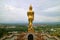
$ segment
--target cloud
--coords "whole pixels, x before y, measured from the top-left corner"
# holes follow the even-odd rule
[[[41,15],[37,15],[36,13],[35,17],[34,22],[59,22],[60,20],[60,16],[54,17],[50,17]]]
[[[7,10],[11,11],[17,9],[13,6],[9,5],[5,5],[4,9],[5,7],[5,10]]]
[[[40,15],[45,15],[43,16],[53,17],[60,16],[60,6],[53,6],[55,7],[51,7],[38,11],[39,16]]]
[[[35,17],[34,22],[60,22],[60,0],[56,1],[58,0],[37,0],[39,1],[33,0],[2,0],[4,1],[0,1],[0,5],[1,3],[0,8],[0,23],[5,22],[5,23],[8,22],[20,22],[18,23],[23,22],[27,22],[28,21],[27,16],[27,11],[29,7],[30,4],[32,4],[34,12],[35,12],[35,16],[34,19]]]
[[[24,8],[18,8],[11,5],[6,5],[4,6],[4,9],[6,12],[3,12],[3,14],[0,15],[0,18],[1,19],[0,22],[11,22],[14,23],[14,22],[19,22],[20,23],[20,22],[27,22],[28,19],[27,19],[27,12],[26,12],[27,10],[25,10]],[[34,22],[59,22],[60,21],[60,16],[51,17],[51,16],[38,15],[37,13],[35,13]],[[51,8],[50,10],[52,9],[55,9],[55,8]],[[48,9],[49,10],[49,9]],[[50,12],[50,11],[49,12]]]
[[[17,8],[11,5],[5,5],[4,10],[5,11],[7,12],[2,12],[1,16],[0,14],[0,20],[1,18],[0,22],[26,22],[27,21],[26,18],[27,20],[26,10],[22,8]],[[2,11],[3,11],[3,10],[2,9]]]
[[[53,7],[48,8],[44,10],[42,11],[44,12],[60,12],[60,6],[55,6]]]

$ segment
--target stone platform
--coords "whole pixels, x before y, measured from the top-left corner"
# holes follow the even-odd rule
[[[14,40],[44,40],[42,35],[40,34],[42,33],[23,33],[25,32],[21,33],[20,35],[17,35],[17,39]]]

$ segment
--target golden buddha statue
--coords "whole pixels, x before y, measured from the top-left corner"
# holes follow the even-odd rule
[[[26,32],[19,33],[21,34],[16,36],[18,37],[14,40],[44,40],[42,35],[39,33],[34,31],[33,27],[32,26],[34,18],[34,11],[32,11],[32,5],[30,5],[29,10],[27,13],[29,23],[28,24],[28,32],[24,33]],[[45,36],[45,35],[44,34],[44,36]]]
[[[28,28],[28,32],[34,32],[34,30],[32,26],[32,25],[34,18],[34,11],[32,11],[32,5],[30,5],[29,10],[27,13],[29,23],[27,24],[29,25]]]

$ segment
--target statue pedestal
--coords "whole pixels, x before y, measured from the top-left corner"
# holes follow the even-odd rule
[[[34,32],[36,33],[28,32],[26,33],[22,33],[19,35],[18,35],[16,40],[44,40],[42,35],[40,34],[42,33],[38,33]]]

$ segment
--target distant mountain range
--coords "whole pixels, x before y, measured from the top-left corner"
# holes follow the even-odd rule
[[[38,22],[36,23],[32,23],[35,24],[60,24],[60,22]],[[24,25],[29,23],[0,23],[1,24],[15,24]]]
[[[37,23],[40,24],[60,24],[60,22],[39,22],[41,23]],[[37,24],[36,22],[35,24]]]

